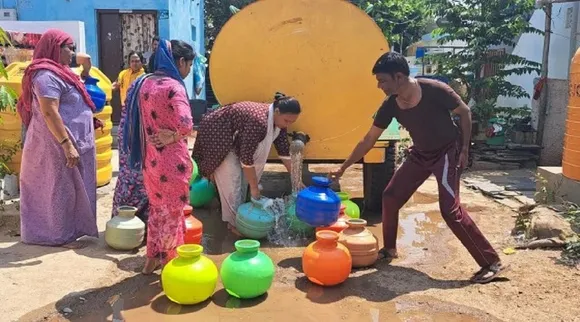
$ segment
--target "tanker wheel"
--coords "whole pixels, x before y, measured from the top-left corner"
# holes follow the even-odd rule
[[[374,163],[376,164],[367,163],[363,164],[364,204],[364,210],[367,210],[371,212],[381,212],[382,208],[382,194],[394,174],[395,170],[396,141],[389,141],[389,145],[385,149],[385,161],[382,163]]]

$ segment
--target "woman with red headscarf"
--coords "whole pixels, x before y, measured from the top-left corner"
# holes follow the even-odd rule
[[[17,108],[26,129],[26,139],[23,146],[20,179],[21,236],[23,243],[74,248],[83,246],[76,240],[83,236],[99,237],[96,222],[96,158],[93,114],[95,107],[81,80],[69,67],[74,51],[74,43],[72,38],[64,32],[52,29],[43,34],[34,51],[33,61],[25,71],[22,83],[22,95],[18,102]]]

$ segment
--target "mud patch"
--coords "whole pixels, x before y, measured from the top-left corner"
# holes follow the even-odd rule
[[[438,195],[434,194],[418,192],[416,192],[410,199],[407,204],[413,204],[420,205],[427,204],[438,203],[439,198]]]
[[[266,295],[250,300],[239,300],[228,295],[219,284],[212,299],[198,305],[184,306],[173,303],[164,296],[157,276],[136,275],[110,287],[92,290],[84,294],[74,294],[56,303],[55,307],[61,312],[66,308],[73,312],[65,316],[54,316],[44,321],[112,321],[114,316],[129,321],[258,321],[267,317],[283,322],[302,320],[309,321],[500,321],[482,312],[468,307],[440,301],[429,297],[413,296],[408,294],[433,288],[444,289],[462,288],[468,284],[463,281],[449,281],[435,279],[411,268],[381,265],[371,269],[355,271],[345,283],[335,287],[325,288],[312,284],[300,273],[299,258],[292,258],[278,263],[278,267],[295,268],[296,275],[301,275],[290,286],[279,278],[285,275],[278,272],[275,285]],[[31,322],[32,313],[22,319]]]
[[[416,262],[424,260],[427,254],[428,248],[428,239],[439,234],[446,226],[446,225],[438,211],[432,211],[424,213],[416,213],[401,215],[399,221],[399,228],[397,244],[402,251],[402,258],[407,262]]]

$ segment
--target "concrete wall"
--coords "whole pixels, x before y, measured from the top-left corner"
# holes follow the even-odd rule
[[[204,24],[203,17],[203,1],[199,0],[168,0],[168,6],[170,18],[169,33],[169,38],[183,40],[193,46],[196,52],[202,55],[205,53],[204,42],[204,33],[203,28]],[[185,82],[190,99],[194,97],[193,84],[193,77],[191,73],[185,80]],[[205,98],[205,90],[202,90],[203,98]]]
[[[18,20],[27,21],[48,21],[52,20],[61,21],[74,21],[72,20],[84,21],[85,25],[86,39],[86,52],[93,57],[98,57],[98,46],[97,17],[96,10],[101,9],[124,10],[168,10],[168,0],[55,0],[3,0],[3,4],[4,8],[17,9],[17,14]],[[165,38],[169,37],[169,19],[160,19],[158,22],[158,28],[160,37]],[[93,59],[95,65],[98,65],[98,59]]]
[[[567,80],[569,63],[571,58],[570,54],[571,50],[570,46],[571,28],[566,27],[567,8],[576,8],[574,3],[564,3],[562,4],[553,4],[552,21],[552,30],[548,70],[549,70],[548,78],[555,79]],[[542,62],[544,36],[537,34],[524,34],[520,38],[512,53],[538,63]],[[533,96],[534,80],[540,75],[536,74],[528,74],[524,75],[512,75],[506,79],[512,83],[522,86],[531,97]],[[522,98],[500,97],[498,100],[498,106],[517,107],[532,106],[532,98]],[[536,10],[531,17],[530,22],[532,26],[543,31],[545,24],[545,14],[543,10]],[[577,48],[579,43],[574,47]]]
[[[552,203],[556,202],[559,203],[564,200],[580,205],[580,182],[563,176],[561,167],[538,167],[537,171],[538,175],[546,181],[545,183],[538,179],[536,182],[537,201],[541,201],[545,198],[547,202]],[[543,192],[544,188],[548,194],[547,195]]]
[[[51,27],[56,27],[70,32],[78,43],[79,50],[84,51],[94,57],[93,62],[98,67],[99,59],[97,59],[99,51],[97,17],[97,10],[101,9],[116,10],[151,10],[158,11],[169,10],[169,17],[163,17],[158,12],[158,31],[161,38],[182,40],[191,44],[199,54],[205,55],[204,24],[204,9],[202,0],[2,0],[3,7],[17,10],[18,22],[1,22],[0,26],[17,24],[22,25],[22,29],[9,28],[10,30],[21,31],[41,32]],[[80,20],[83,30],[78,32],[84,33],[83,37],[77,36],[73,28],[66,25],[59,26],[48,21],[68,21],[64,24],[79,23],[67,20]],[[193,99],[193,78],[191,74],[185,81],[189,94]],[[198,98],[205,99],[205,89]]]
[[[567,115],[568,93],[568,80],[549,79],[547,83],[548,95],[548,102],[547,113],[543,138],[543,148],[541,152],[539,164],[543,166],[559,166],[562,162],[565,128],[565,122]],[[539,113],[538,114],[540,100],[533,101],[532,110],[533,126],[537,128]]]

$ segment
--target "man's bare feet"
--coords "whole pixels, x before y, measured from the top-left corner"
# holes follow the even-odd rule
[[[396,249],[391,249],[381,248],[383,249],[379,250],[379,256],[378,260],[381,260],[386,259],[390,260],[398,258],[398,253]]]
[[[87,247],[87,243],[84,241],[75,241],[61,246],[60,247],[68,249],[81,249]]]
[[[230,232],[239,237],[243,237],[243,236],[236,228],[236,227],[228,223],[228,225],[227,226],[230,231]]]
[[[142,274],[146,275],[150,275],[151,274],[161,266],[160,264],[161,264],[159,260],[157,259],[147,258],[143,269],[142,272]]]

